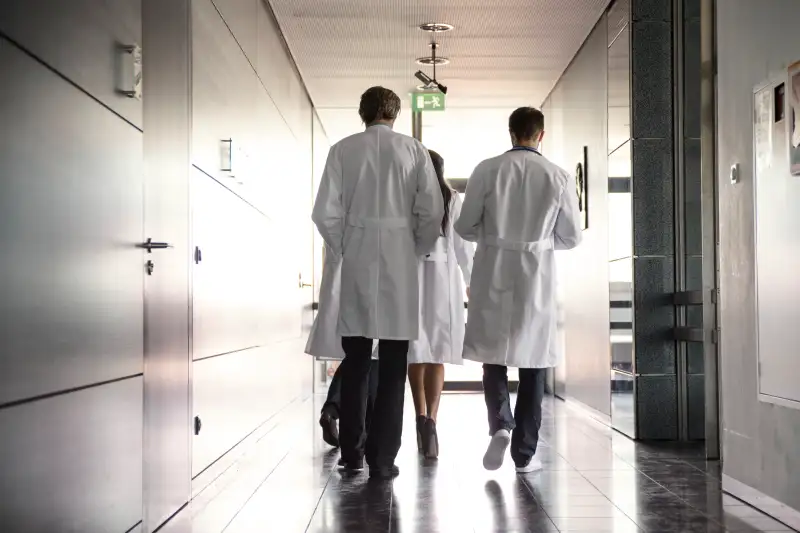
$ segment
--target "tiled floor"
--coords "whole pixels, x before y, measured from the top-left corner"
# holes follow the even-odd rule
[[[665,533],[787,531],[793,530],[721,493],[718,465],[700,460],[696,450],[659,449],[635,443],[592,420],[568,410],[559,400],[546,399],[546,417],[543,425],[541,457],[545,465],[544,471],[518,478],[509,459],[498,472],[485,472],[480,462],[488,439],[482,395],[446,395],[442,402],[439,427],[441,454],[439,462],[427,463],[417,458],[412,413],[408,412],[403,448],[397,461],[402,473],[392,484],[369,483],[365,475],[344,478],[334,469],[339,454],[322,443],[317,420],[321,397],[294,404],[262,428],[237,461],[216,475],[215,481],[197,494],[192,504],[161,530],[165,533],[248,533],[252,532],[367,533],[478,533],[491,532],[538,533],[564,531]]]

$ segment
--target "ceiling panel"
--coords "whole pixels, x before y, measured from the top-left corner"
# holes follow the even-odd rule
[[[492,2],[462,0],[271,0],[272,7],[316,107],[356,107],[359,96],[367,86],[382,84],[405,96],[417,86],[415,58],[429,55],[431,35],[416,29],[424,22],[445,22],[455,25],[454,31],[437,35],[439,54],[450,58],[451,64],[437,68],[437,78],[449,88],[448,107],[483,107],[532,104],[540,105],[607,6],[610,0],[496,0]]]
[[[446,174],[451,177],[467,177],[476,163],[508,147],[507,116],[514,108],[524,105],[540,106],[608,5],[610,0],[496,0],[492,2],[466,0],[269,0],[331,142],[335,142],[363,128],[356,110],[361,93],[370,86],[381,85],[391,88],[403,98],[403,110],[394,129],[407,134],[411,133],[410,93],[420,84],[413,75],[418,69],[432,75],[431,67],[420,67],[414,62],[416,58],[430,55],[431,34],[420,31],[418,25],[428,22],[443,22],[455,25],[454,31],[436,35],[438,55],[447,57],[451,64],[437,68],[437,79],[449,87],[445,113],[425,113],[423,117],[423,142],[446,157]]]

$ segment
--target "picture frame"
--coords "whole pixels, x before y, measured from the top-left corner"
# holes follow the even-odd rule
[[[788,82],[785,93],[787,106],[785,105],[787,122],[789,146],[789,166],[791,175],[796,176],[800,176],[800,60],[788,67]]]
[[[575,176],[579,210],[581,214],[581,226],[584,231],[589,228],[589,218],[588,213],[589,209],[588,194],[588,146],[584,146],[582,150],[582,159],[576,166]]]

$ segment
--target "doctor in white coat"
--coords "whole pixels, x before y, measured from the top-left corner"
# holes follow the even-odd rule
[[[339,421],[340,465],[347,470],[360,470],[366,457],[372,478],[389,479],[400,473],[394,463],[401,442],[405,381],[409,341],[417,340],[419,319],[418,284],[418,256],[430,252],[437,240],[443,213],[442,197],[429,155],[418,140],[393,132],[392,127],[400,109],[400,99],[394,92],[381,87],[372,87],[362,95],[358,113],[367,127],[365,131],[342,140],[331,148],[311,217],[332,252],[342,257],[338,329],[345,354],[345,367],[342,372],[341,416]],[[364,444],[363,439],[368,378],[373,338],[379,341],[379,381],[372,422]]]
[[[464,287],[469,288],[474,250],[473,244],[461,238],[452,227],[461,210],[461,200],[456,192],[451,189],[444,178],[444,160],[438,153],[430,150],[431,159],[437,175],[439,186],[443,196],[445,211],[440,230],[440,235],[432,252],[420,258],[419,268],[420,332],[418,340],[411,344],[408,358],[409,366],[408,373],[417,419],[417,441],[419,452],[429,459],[438,458],[439,444],[436,426],[439,404],[444,383],[444,364],[462,364],[462,353],[465,328]]]
[[[538,110],[527,107],[513,111],[508,122],[513,147],[509,152],[480,163],[469,180],[461,213],[454,228],[464,239],[478,242],[471,284],[470,305],[463,358],[484,363],[483,384],[492,438],[484,458],[484,466],[491,471],[500,468],[509,444],[517,471],[523,473],[541,469],[541,463],[535,456],[541,422],[541,405],[544,393],[546,370],[558,364],[561,348],[558,341],[554,250],[574,248],[582,239],[575,178],[540,154],[538,147],[544,134],[544,115]],[[519,387],[515,409],[512,416],[506,371],[508,366],[519,368]]]

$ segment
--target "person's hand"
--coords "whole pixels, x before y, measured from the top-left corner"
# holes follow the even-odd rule
[[[468,287],[470,286],[466,287],[466,292],[468,300],[470,297],[470,287]]]

